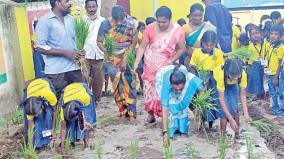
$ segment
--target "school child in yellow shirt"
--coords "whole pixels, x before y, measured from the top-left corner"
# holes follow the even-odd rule
[[[255,26],[251,28],[250,32],[249,30],[250,41],[251,41],[248,47],[251,53],[251,57],[248,62],[248,65],[250,65],[250,69],[248,71],[248,81],[247,92],[258,96],[262,96],[264,93],[263,81],[264,75],[263,65],[265,64],[264,61],[263,57],[264,53],[264,40],[262,40],[261,35],[261,33],[259,27]]]
[[[198,72],[199,77],[202,79],[205,84],[207,88],[207,89],[214,88],[215,83],[213,79],[213,77],[212,70],[217,67],[223,64],[224,62],[223,54],[221,50],[217,48],[216,49],[217,40],[217,36],[215,32],[213,31],[206,31],[203,35],[201,39],[201,48],[195,49],[192,55],[190,62],[190,64],[196,67]],[[211,129],[213,125],[213,121],[217,118],[216,114],[218,113],[214,110],[209,111],[211,112],[205,112],[205,115],[203,112],[204,120],[209,122],[209,128]],[[215,99],[214,95],[213,96]]]
[[[244,115],[246,122],[250,122],[251,119],[248,113],[246,97],[246,91],[245,91],[247,84],[247,77],[245,72],[242,67],[242,62],[238,59],[227,59],[224,65],[218,67],[213,70],[214,79],[216,83],[215,87],[215,91],[218,95],[218,99],[216,103],[219,110],[218,113],[218,117],[220,117],[221,133],[225,136],[227,122],[229,122],[231,127],[234,131],[238,138],[240,124],[239,123],[239,115],[238,102],[240,97],[240,99],[243,107]]]
[[[280,25],[276,24],[271,26],[270,30],[269,39],[269,43],[266,44],[264,56],[265,61],[267,64],[265,68],[264,67],[264,71],[268,79],[269,93],[272,99],[272,114],[275,115],[280,116],[284,116],[284,112],[282,106],[280,106],[278,101],[280,96],[279,96],[278,92],[279,86],[279,76],[282,60],[283,59],[284,47],[281,40],[283,33],[283,27]]]

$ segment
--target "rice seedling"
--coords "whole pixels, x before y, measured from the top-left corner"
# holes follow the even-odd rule
[[[63,158],[60,154],[56,154],[56,159],[63,159]]]
[[[206,140],[208,144],[211,144],[211,141],[207,132],[206,129],[203,129],[204,135],[205,133]]]
[[[17,109],[16,111],[10,114],[9,120],[11,120],[13,124],[22,124],[24,120],[22,119],[24,119],[23,116],[24,118],[23,110],[19,110]]]
[[[248,60],[251,56],[251,51],[246,47],[242,47],[238,49],[236,49],[236,50],[229,53],[225,54],[226,57],[231,58],[238,58],[243,61]]]
[[[34,127],[32,127],[32,128],[28,130],[28,138],[27,142],[22,145],[23,154],[25,159],[39,159],[39,157],[36,152],[33,143]]]
[[[132,141],[131,142],[131,159],[136,159],[137,157],[138,145],[138,141],[136,140]]]
[[[193,97],[192,103],[193,107],[194,118],[196,122],[201,123],[202,117],[208,118],[208,116],[211,112],[209,111],[213,110],[218,111],[218,110],[215,106],[215,104],[213,104],[214,98],[212,97],[213,91],[212,89],[208,89],[210,90],[206,90],[200,94],[196,97]]]
[[[133,52],[128,52],[126,56],[127,56],[127,64],[131,67],[129,68],[133,69],[135,61],[135,56]]]
[[[253,145],[251,137],[246,136],[246,145],[247,147],[248,159],[253,159]]]
[[[198,157],[198,152],[192,144],[188,144],[186,147],[188,153],[190,154],[191,158],[192,159],[197,159]]]
[[[114,119],[117,115],[118,114],[113,114],[109,115],[106,115],[102,117],[101,117],[98,119],[97,120],[92,126],[94,127],[98,125],[103,125],[109,122]]]
[[[83,49],[85,42],[89,33],[89,25],[90,27],[89,23],[87,23],[82,17],[80,18],[75,18],[75,26],[76,38],[76,42],[77,48],[79,51]]]
[[[98,136],[95,150],[97,154],[97,158],[99,159],[103,159],[103,151],[101,145],[101,140]]]
[[[74,158],[74,159],[78,159],[78,151],[75,147],[74,152],[74,156],[73,154]]]
[[[165,159],[173,159],[173,155],[172,148],[169,146],[163,146],[164,150],[164,155]]]
[[[219,159],[225,159],[225,158],[227,151],[228,144],[225,137],[222,135],[220,135],[219,140],[219,154],[218,152]]]
[[[258,120],[254,120],[251,122],[249,123],[253,125],[254,125],[260,129],[260,130],[264,132],[265,135],[269,135],[273,130],[274,126],[273,128],[273,125],[269,124],[265,119],[260,119]]]
[[[5,134],[9,135],[9,127],[8,120],[3,118],[0,118],[0,127],[1,133],[7,133]]]
[[[69,131],[67,134],[67,138],[65,142],[65,148],[66,154],[67,156],[70,152],[71,150],[71,136]]]
[[[56,117],[55,121],[56,119],[55,124],[55,132],[59,132],[60,128],[60,121],[61,123],[60,116],[60,108],[58,108],[60,107],[56,108]]]
[[[103,40],[103,44],[106,50],[107,56],[109,57],[113,56],[113,54],[115,46],[115,41],[114,37],[112,37],[108,35],[106,35]]]

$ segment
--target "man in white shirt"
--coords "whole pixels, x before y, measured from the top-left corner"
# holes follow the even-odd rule
[[[104,54],[99,48],[97,45],[97,37],[98,31],[102,21],[104,21],[104,18],[100,16],[98,12],[97,13],[98,7],[97,0],[86,0],[85,3],[85,8],[87,13],[87,17],[84,17],[86,21],[90,24],[89,33],[85,43],[84,49],[86,53],[85,57],[87,60],[90,67],[87,73],[91,77],[88,84],[91,88],[95,98],[95,102],[99,102],[101,97],[104,78],[103,68],[103,64]]]

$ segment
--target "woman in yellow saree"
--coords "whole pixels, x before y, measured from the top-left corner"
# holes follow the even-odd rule
[[[101,23],[100,29],[99,29],[97,42],[99,47],[106,53],[106,50],[103,45],[103,40],[105,36],[113,37],[115,41],[115,46],[114,51],[112,57],[106,57],[110,62],[110,75],[112,83],[115,101],[119,109],[120,113],[120,117],[124,118],[125,117],[136,118],[136,100],[137,96],[136,87],[136,80],[132,70],[131,70],[130,66],[126,64],[126,54],[132,51],[136,45],[137,41],[137,27],[138,23],[133,19],[125,16],[125,12],[122,6],[117,5],[112,8],[112,17],[107,19]]]

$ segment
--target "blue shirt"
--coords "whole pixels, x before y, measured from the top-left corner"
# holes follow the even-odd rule
[[[51,10],[47,15],[43,16],[39,21],[36,28],[36,46],[46,50],[50,50],[51,48],[64,50],[75,51],[77,50],[76,45],[76,41],[74,24],[74,20],[72,16],[68,15],[64,16],[64,24]],[[71,59],[63,56],[42,55],[45,63],[45,74],[57,74],[77,70],[79,69],[75,61]]]
[[[232,51],[231,45],[232,41],[232,16],[227,8],[225,8],[222,4],[218,3],[213,3],[206,5],[206,6],[204,18],[204,21],[209,21],[217,28],[217,32],[218,42],[221,48],[221,49],[224,53],[228,53]]]

